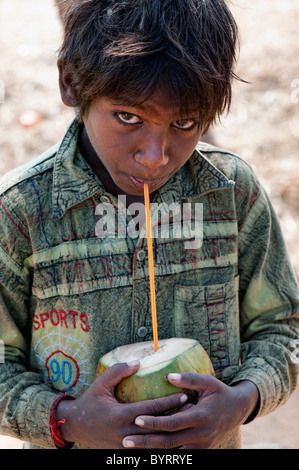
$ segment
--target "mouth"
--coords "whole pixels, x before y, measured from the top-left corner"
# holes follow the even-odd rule
[[[151,188],[155,187],[161,183],[164,179],[165,177],[149,180],[139,178],[132,176],[130,176],[130,179],[134,185],[138,188],[143,188],[144,186],[144,184],[148,184],[149,188]]]

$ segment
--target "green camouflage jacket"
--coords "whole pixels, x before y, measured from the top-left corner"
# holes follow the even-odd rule
[[[52,404],[59,394],[66,393],[79,397],[93,381],[99,357],[117,346],[140,341],[152,340],[150,296],[146,237],[132,238],[125,227],[132,227],[133,215],[127,212],[125,220],[116,216],[115,227],[101,237],[100,208],[105,204],[117,214],[119,201],[106,191],[97,177],[81,156],[77,147],[78,123],[74,120],[61,143],[48,151],[39,158],[3,177],[0,183],[0,339],[5,345],[4,357],[0,366],[0,432],[45,448],[54,448],[49,429],[49,414]],[[167,235],[158,231],[161,219],[156,219],[153,243],[159,338],[175,337],[191,337],[199,341],[211,358],[217,377],[228,384],[247,379],[255,383],[260,393],[259,416],[269,413],[285,402],[296,385],[298,366],[299,300],[298,289],[277,218],[266,194],[250,166],[239,157],[226,151],[201,143],[188,162],[155,195],[153,203],[191,207],[191,219],[196,219],[195,207],[202,207],[202,238],[197,245],[186,245],[189,235],[186,230],[179,239],[172,228]],[[234,434],[222,447],[238,447],[239,435]],[[174,223],[174,217],[169,216],[169,227]]]

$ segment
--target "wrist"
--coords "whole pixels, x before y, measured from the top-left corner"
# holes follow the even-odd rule
[[[248,380],[244,380],[231,385],[234,389],[236,396],[237,403],[239,404],[241,424],[247,424],[255,418],[258,413],[260,401],[260,398],[258,389],[254,383]]]
[[[70,447],[73,443],[72,439],[66,436],[66,434],[63,430],[65,425],[69,418],[67,411],[68,406],[63,406],[67,403],[70,404],[70,400],[74,400],[74,397],[67,395],[60,395],[54,402],[51,408],[50,415],[49,423],[51,432],[51,436],[54,443],[58,448],[63,448]]]

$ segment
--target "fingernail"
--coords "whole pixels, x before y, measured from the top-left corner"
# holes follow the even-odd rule
[[[124,447],[134,447],[135,445],[133,441],[129,439],[124,439],[123,444]]]
[[[134,360],[127,362],[127,365],[130,366],[134,366],[139,365],[139,361],[137,360]]]
[[[180,400],[182,404],[186,402],[188,400],[188,396],[185,394],[183,394],[180,398]]]
[[[171,380],[176,381],[182,380],[181,379],[181,374],[175,373],[170,373],[168,376]]]
[[[139,426],[144,426],[144,420],[141,418],[136,418],[135,420],[135,424]]]

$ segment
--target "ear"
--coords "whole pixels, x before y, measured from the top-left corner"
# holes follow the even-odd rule
[[[67,106],[71,107],[75,107],[76,105],[76,101],[73,93],[71,79],[70,74],[65,71],[65,69],[63,61],[59,60],[58,60],[57,64],[59,73],[59,85],[61,98],[63,103]]]

